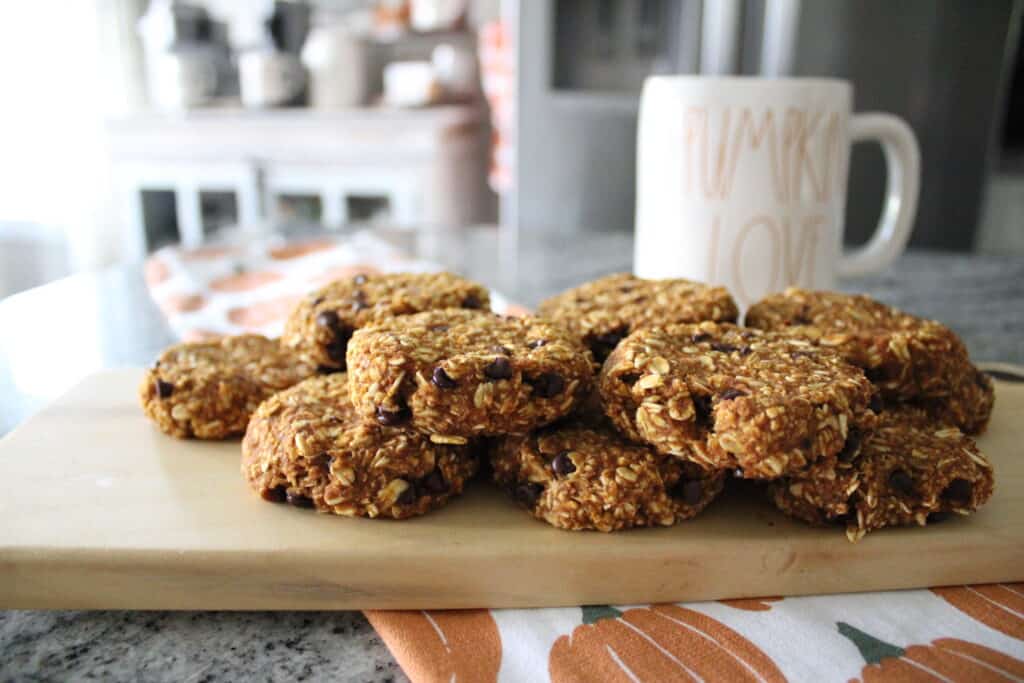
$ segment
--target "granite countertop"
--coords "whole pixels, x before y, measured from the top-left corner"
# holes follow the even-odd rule
[[[268,680],[382,681],[407,680],[361,613],[0,611],[0,680],[153,680],[157,681]],[[71,277],[0,301],[0,435],[87,374],[103,368],[145,364],[174,337],[146,294],[139,265],[131,265]],[[911,252],[884,274],[841,284],[844,289],[866,292],[909,311],[946,322],[963,337],[976,361],[1024,362],[1024,258]],[[554,237],[509,243],[491,231],[405,235],[409,250],[479,280],[528,305],[576,283],[616,270],[628,270],[632,255],[631,236],[617,233]]]

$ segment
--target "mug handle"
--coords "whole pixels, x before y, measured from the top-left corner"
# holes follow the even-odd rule
[[[853,115],[850,128],[851,142],[876,140],[881,144],[885,157],[887,172],[886,194],[879,223],[869,242],[861,248],[841,254],[838,265],[838,274],[843,277],[859,276],[886,268],[902,253],[909,238],[916,214],[920,182],[920,152],[916,137],[911,127],[899,117],[884,113],[867,113]]]

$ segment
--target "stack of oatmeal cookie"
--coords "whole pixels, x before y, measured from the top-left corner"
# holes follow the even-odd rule
[[[173,346],[149,370],[140,390],[144,410],[168,435],[222,439],[244,433],[242,473],[263,499],[350,516],[406,518],[437,508],[462,491],[485,459],[495,482],[538,518],[565,529],[613,530],[674,524],[699,514],[734,476],[763,482],[767,497],[786,514],[816,524],[843,524],[851,541],[880,526],[933,522],[950,513],[968,514],[993,493],[992,468],[968,435],[983,431],[994,403],[991,381],[971,364],[963,344],[949,329],[863,297],[793,290],[767,298],[750,309],[746,327],[736,326],[737,307],[726,289],[680,280],[651,281],[615,274],[560,294],[540,305],[537,317],[511,318],[491,313],[487,289],[456,276],[441,274],[357,275],[315,291],[294,309],[280,341],[252,335]]]

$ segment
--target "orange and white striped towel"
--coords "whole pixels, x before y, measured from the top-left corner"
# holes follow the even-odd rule
[[[325,237],[289,243],[280,237],[259,238],[245,243],[209,246],[188,250],[177,247],[166,247],[154,253],[145,263],[145,278],[152,297],[166,317],[173,331],[183,340],[197,340],[219,335],[249,332],[278,336],[289,312],[303,295],[331,281],[358,273],[429,272],[441,269],[437,264],[411,258],[395,247],[366,230],[349,236]],[[500,294],[494,293],[491,298],[496,311],[509,313],[517,311]]]

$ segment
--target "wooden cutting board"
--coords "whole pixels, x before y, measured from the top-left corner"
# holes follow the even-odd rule
[[[517,607],[691,600],[859,591],[1024,580],[1024,384],[998,383],[995,416],[980,445],[995,463],[997,494],[979,514],[930,527],[879,531],[852,545],[839,529],[813,529],[788,520],[745,487],[734,488],[699,517],[676,527],[609,534],[559,531],[529,517],[488,484],[479,482],[441,511],[406,522],[338,518],[262,501],[248,489],[239,472],[239,444],[180,441],[162,435],[145,420],[134,398],[141,370],[120,370],[93,376],[0,442],[0,469],[5,491],[0,498],[0,608],[285,609]]]

